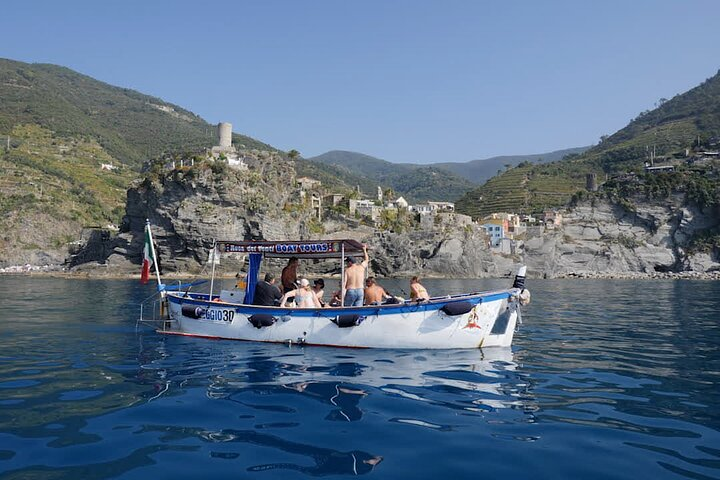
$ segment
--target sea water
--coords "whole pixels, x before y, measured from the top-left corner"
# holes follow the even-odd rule
[[[0,477],[9,479],[198,478],[300,478],[366,475],[378,478],[513,478],[558,479],[720,478],[720,283],[704,281],[527,280],[533,295],[511,349],[420,351],[347,349],[277,345],[164,336],[136,324],[139,303],[154,290],[135,281],[0,277]],[[509,280],[429,280],[424,284],[432,294],[474,291],[506,286]],[[394,294],[408,290],[407,280],[380,281]]]

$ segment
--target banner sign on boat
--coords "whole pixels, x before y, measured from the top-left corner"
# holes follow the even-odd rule
[[[292,243],[258,244],[250,245],[240,245],[228,243],[224,245],[224,252],[229,253],[262,253],[292,255],[311,255],[335,253],[340,253],[340,242],[318,242],[298,243],[294,242]]]

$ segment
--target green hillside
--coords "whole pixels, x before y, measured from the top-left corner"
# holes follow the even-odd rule
[[[23,258],[23,251],[30,255],[33,250],[60,251],[58,259],[67,253],[67,244],[78,239],[81,229],[86,226],[105,226],[113,223],[118,224],[123,215],[127,187],[137,174],[128,167],[119,164],[94,139],[61,136],[36,125],[15,126],[10,132],[12,140],[10,149],[3,148],[0,153],[0,264],[4,266],[7,258]],[[112,165],[110,170],[102,169],[102,164]]]
[[[496,175],[498,170],[503,171],[508,165],[515,166],[525,162],[538,163],[548,163],[560,160],[568,155],[583,153],[591,147],[587,146],[566,149],[537,154],[500,156],[466,162],[444,162],[431,164],[433,166],[447,170],[472,182],[477,184],[481,184]]]
[[[355,174],[341,167],[329,164],[324,164],[309,160],[298,158],[295,163],[296,172],[298,176],[305,176],[320,180],[328,193],[341,193],[346,194],[357,189],[358,185],[362,193],[366,196],[374,197],[377,191],[378,183],[364,176]]]
[[[468,193],[456,202],[456,209],[461,212],[479,218],[497,212],[539,212],[566,202],[576,191],[584,186],[584,178],[574,175],[562,176],[550,170],[532,165],[528,162],[490,179],[483,186]]]
[[[84,136],[93,139],[116,160],[134,167],[139,167],[143,161],[169,151],[198,149],[215,145],[215,128],[193,113],[158,98],[142,94],[133,90],[112,86],[64,67],[46,64],[30,64],[0,58],[0,136],[6,136],[18,124],[36,124],[63,136]],[[235,135],[234,142],[248,147],[270,150],[269,146],[245,136]]]
[[[595,173],[601,184],[606,177],[631,171],[643,177],[644,162],[649,159],[650,152],[654,150],[657,164],[667,163],[678,164],[684,163],[686,150],[691,154],[707,149],[718,149],[720,140],[720,72],[698,86],[667,101],[663,99],[655,110],[643,112],[625,127],[582,154],[569,154],[561,161],[540,165],[522,164],[518,167],[510,169],[463,196],[456,204],[459,211],[476,216],[500,210],[535,212],[552,207],[561,207],[567,205],[574,193],[584,190],[586,173]]]
[[[432,201],[454,201],[475,186],[471,182],[459,176],[437,167],[406,164],[397,164],[359,153],[343,151],[332,151],[307,160],[316,163],[337,167],[336,172],[342,172],[345,183],[352,185],[360,184],[363,191],[373,185],[380,185],[384,189],[391,188],[397,196],[402,196],[411,202]],[[362,183],[358,177],[365,179]]]
[[[0,219],[0,266],[5,266],[12,259],[32,263],[61,261],[67,253],[68,242],[77,240],[83,227],[119,224],[124,212],[127,188],[138,177],[143,163],[168,153],[194,152],[213,145],[216,137],[215,127],[188,111],[154,97],[103,83],[63,67],[39,64],[32,64],[0,59]],[[275,150],[249,137],[234,135],[234,142],[251,149]]]

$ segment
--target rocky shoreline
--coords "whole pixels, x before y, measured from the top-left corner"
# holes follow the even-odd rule
[[[684,272],[654,272],[650,273],[634,272],[616,273],[598,272],[567,272],[554,275],[540,275],[529,272],[527,279],[575,279],[626,280],[720,280],[720,271],[704,272],[686,271]],[[76,279],[121,279],[126,280],[139,279],[139,272],[112,271],[102,264],[98,264],[95,268],[87,268],[80,271],[76,270],[70,270],[61,266],[39,267],[28,270],[13,269],[12,271],[0,271],[0,278],[13,276]],[[177,280],[209,278],[209,274],[201,274],[186,272],[170,272],[162,275],[163,280]],[[510,278],[506,275],[486,275],[475,277],[460,277],[467,279],[503,279]],[[443,279],[460,278],[431,273],[422,274],[423,278]],[[215,277],[221,279],[235,278],[234,274],[226,272],[218,272]],[[409,274],[387,275],[377,275],[378,278],[410,278]],[[335,280],[339,279],[338,275],[313,275],[321,278]]]
[[[664,272],[642,273],[637,272],[606,274],[608,273],[596,272],[590,273],[586,272],[561,274],[551,278],[564,279],[593,279],[638,280],[720,280],[720,271],[708,272],[703,272],[688,271],[684,272]]]

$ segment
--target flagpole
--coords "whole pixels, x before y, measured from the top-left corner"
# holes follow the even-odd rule
[[[162,284],[159,272],[158,263],[158,258],[154,247],[154,243],[151,231],[149,219],[146,219],[146,227],[148,232],[148,236],[150,241],[150,247],[156,274],[158,286],[159,291]]]
[[[214,238],[213,241],[213,247],[211,256],[212,268],[211,279],[210,288],[210,292],[209,301],[212,301],[212,297],[214,284],[215,266],[215,260],[216,242]]]

